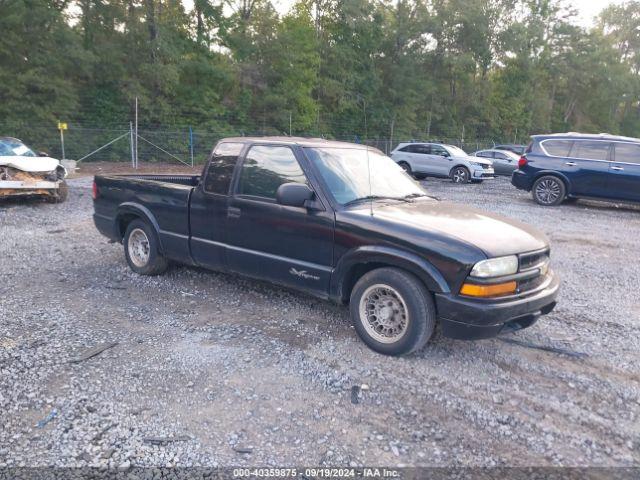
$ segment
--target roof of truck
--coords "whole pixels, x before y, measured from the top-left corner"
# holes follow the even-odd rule
[[[304,147],[322,147],[345,148],[352,148],[365,149],[368,145],[324,139],[322,138],[282,136],[268,136],[258,137],[230,137],[222,139],[221,142],[266,143],[273,143],[297,145]],[[369,149],[378,150],[376,147],[368,147]]]

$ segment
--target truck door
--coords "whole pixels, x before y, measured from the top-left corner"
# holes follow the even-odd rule
[[[277,188],[283,183],[296,182],[310,184],[299,162],[294,149],[287,145],[253,145],[248,150],[239,170],[230,200],[227,221],[227,259],[230,270],[257,278],[261,278],[323,295],[328,293],[332,266],[334,217],[331,211],[312,211],[305,208],[278,205],[275,200]]]
[[[243,143],[224,142],[217,145],[205,170],[199,186],[194,189],[191,199],[190,208],[191,255],[196,264],[213,269],[224,269],[226,265],[226,258],[225,251],[227,214],[230,186],[237,160],[244,146]]]

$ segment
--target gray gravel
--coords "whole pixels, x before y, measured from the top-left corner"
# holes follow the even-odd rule
[[[89,179],[72,180],[69,202],[57,206],[31,201],[0,204],[0,435],[0,466],[110,466],[124,470],[136,466],[350,465],[511,466],[636,466],[640,464],[640,339],[639,265],[640,209],[588,202],[554,208],[537,207],[526,193],[515,191],[505,178],[466,187],[428,178],[425,184],[434,195],[507,215],[540,227],[551,238],[553,265],[564,281],[558,308],[530,329],[506,336],[524,343],[566,349],[586,356],[563,355],[497,339],[467,342],[439,338],[416,355],[393,359],[372,353],[357,339],[346,309],[262,283],[186,267],[174,267],[162,277],[135,276],[126,265],[120,245],[110,244],[93,228]],[[88,348],[118,342],[114,346],[80,362]]]

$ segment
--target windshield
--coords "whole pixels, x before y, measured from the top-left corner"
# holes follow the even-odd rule
[[[22,156],[35,157],[36,155],[33,151],[17,139],[9,139],[5,138],[0,140],[0,156]]]
[[[373,197],[402,199],[408,197],[426,196],[426,192],[412,179],[390,158],[376,151],[363,149],[339,148],[304,148],[308,158],[315,164],[334,198],[339,203],[343,205],[358,199],[364,199]],[[368,163],[371,167],[369,176]]]
[[[452,156],[467,156],[466,152],[460,148],[455,146],[447,145],[446,148]]]

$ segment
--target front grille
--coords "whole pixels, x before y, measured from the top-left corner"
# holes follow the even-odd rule
[[[532,277],[518,281],[518,292],[520,293],[535,290],[543,284],[546,278],[546,267],[549,262],[549,250],[533,252],[519,255],[519,272],[531,272],[539,268],[543,274],[538,274]]]
[[[522,280],[518,281],[518,292],[525,292],[533,290],[540,286],[545,281],[545,276],[539,275],[530,279]]]
[[[530,270],[541,267],[549,261],[549,250],[544,250],[546,251],[541,251],[524,254],[519,255],[519,272]]]

